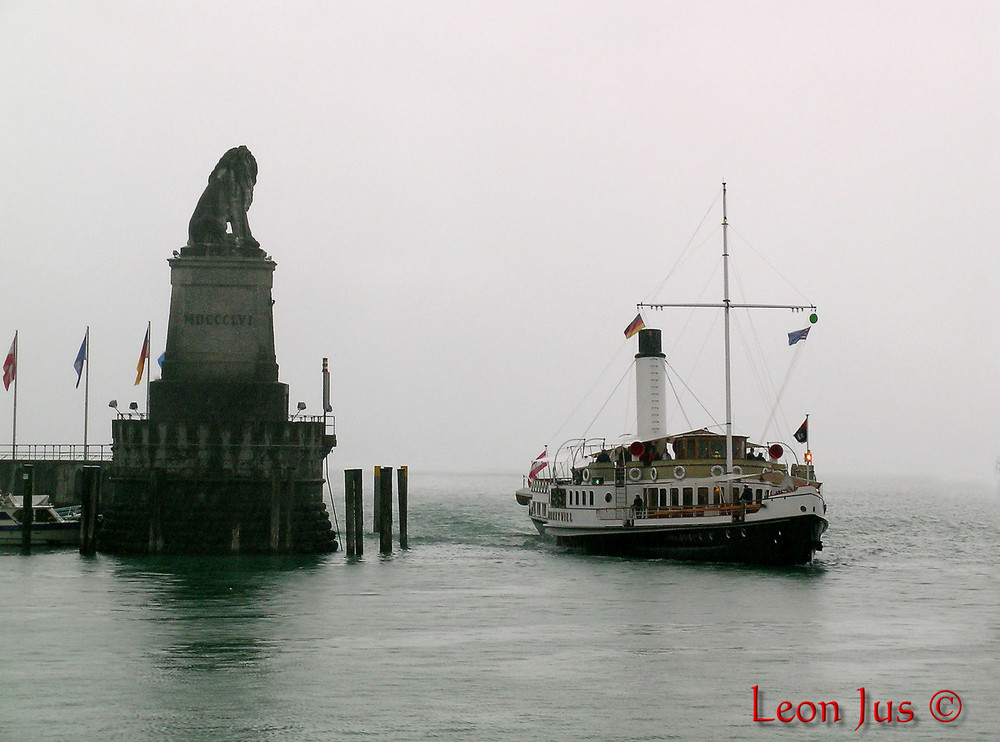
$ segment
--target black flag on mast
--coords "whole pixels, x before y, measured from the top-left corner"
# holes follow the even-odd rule
[[[806,443],[808,439],[808,415],[805,420],[794,434],[794,438],[801,443]]]

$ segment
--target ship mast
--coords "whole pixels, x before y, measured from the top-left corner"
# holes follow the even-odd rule
[[[728,225],[726,205],[726,184],[723,180],[722,191],[723,220],[722,225],[723,241],[724,293],[723,297],[724,311],[726,407],[726,474],[731,474],[733,470],[732,425],[731,372],[730,319],[731,304],[729,294],[729,269],[728,236]]]
[[[723,269],[724,283],[723,300],[722,304],[706,303],[677,303],[661,304],[639,303],[636,308],[664,309],[669,307],[678,308],[722,308],[724,312],[726,405],[726,475],[733,474],[732,415],[731,360],[730,325],[730,313],[733,308],[752,309],[788,309],[794,311],[806,311],[815,312],[815,305],[798,305],[752,304],[747,303],[733,304],[730,299],[729,278],[728,223],[726,197],[726,182],[722,183],[722,197],[723,219],[722,223],[723,243]],[[815,321],[815,314],[810,319],[811,323]]]

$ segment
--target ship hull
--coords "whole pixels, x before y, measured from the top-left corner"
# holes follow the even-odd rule
[[[541,528],[560,545],[594,554],[711,562],[733,562],[757,565],[794,565],[810,563],[816,550],[822,550],[821,538],[827,527],[826,519],[812,513],[796,517],[739,523],[668,526],[656,528],[625,526],[569,535],[555,535],[548,529]]]

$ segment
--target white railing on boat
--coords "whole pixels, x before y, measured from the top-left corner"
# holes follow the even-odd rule
[[[522,487],[528,489],[532,492],[541,494],[548,493],[552,482],[550,479],[544,479],[538,478],[532,479],[526,475],[522,475]]]
[[[760,510],[762,504],[754,503],[739,503],[735,504],[716,504],[682,507],[654,507],[637,509],[632,507],[618,507],[598,508],[596,512],[598,520],[620,521],[625,520],[641,520],[690,517],[729,516],[735,513],[753,513]]]

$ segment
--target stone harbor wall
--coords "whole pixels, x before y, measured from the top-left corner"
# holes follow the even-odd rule
[[[246,216],[257,174],[257,163],[245,146],[229,150],[213,171],[189,225],[189,243],[170,258],[171,301],[161,379],[149,383],[149,411],[142,417],[113,420],[113,453],[109,491],[102,494],[98,550],[113,553],[218,554],[225,553],[312,553],[334,551],[338,545],[323,500],[323,461],[337,442],[325,419],[288,419],[288,386],[279,381],[273,330],[272,285],[275,264],[252,236]]]
[[[321,421],[179,423],[120,418],[112,423],[116,449],[109,496],[103,496],[98,548],[107,552],[141,554],[212,554],[325,553],[338,548],[323,498],[322,461],[333,445]]]

